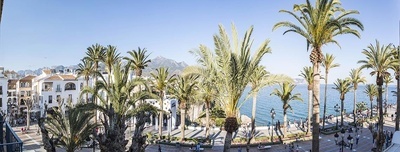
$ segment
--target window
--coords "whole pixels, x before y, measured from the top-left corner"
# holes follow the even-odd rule
[[[70,83],[65,84],[65,90],[76,90],[76,88],[75,84],[70,82]]]
[[[43,96],[39,96],[39,100],[40,100],[42,104],[43,102]]]
[[[61,99],[60,95],[57,95],[56,97],[56,101],[59,102],[61,101]]]
[[[4,94],[3,93],[3,90],[1,85],[0,87],[0,95]]]
[[[80,88],[82,91],[83,85],[83,83],[80,83]]]
[[[27,96],[31,96],[31,91],[27,91]]]
[[[72,101],[72,94],[69,94],[68,97],[68,99],[71,103]]]
[[[61,92],[61,89],[60,84],[57,84],[56,92]]]
[[[25,91],[21,91],[20,94],[21,97],[24,97],[25,93]]]
[[[2,98],[0,98],[0,107],[2,107]]]
[[[49,103],[52,103],[52,95],[49,95],[48,97]]]

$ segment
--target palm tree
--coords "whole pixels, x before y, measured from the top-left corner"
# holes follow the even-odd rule
[[[155,90],[158,91],[159,100],[160,100],[159,104],[160,106],[159,121],[159,129],[158,127],[159,133],[159,138],[162,139],[163,120],[163,110],[164,110],[163,106],[163,102],[165,98],[165,96],[164,98],[166,92],[167,86],[171,84],[176,80],[175,75],[170,76],[168,69],[168,68],[161,67],[157,69],[156,68],[156,73],[151,73],[151,75],[153,79],[152,84]],[[183,123],[185,122],[180,122]]]
[[[68,115],[60,108],[53,108],[53,112],[48,114],[46,128],[53,136],[58,137],[57,145],[63,148],[68,152],[72,152],[76,151],[80,149],[82,145],[86,143],[86,140],[93,132],[98,125],[91,121],[90,121],[94,116],[94,111],[86,111],[74,108],[69,105]]]
[[[235,26],[232,25],[232,46],[229,37],[224,27],[220,24],[219,29],[219,35],[214,35],[215,52],[211,53],[209,49],[201,44],[200,49],[201,55],[199,55],[200,61],[210,62],[214,62],[214,68],[216,72],[217,84],[220,92],[217,100],[220,101],[221,107],[224,107],[226,116],[224,127],[225,131],[227,131],[224,144],[224,152],[229,151],[231,145],[233,132],[235,132],[238,128],[237,118],[239,109],[239,99],[242,95],[244,90],[250,81],[250,77],[258,66],[261,59],[265,54],[270,52],[270,47],[268,47],[269,40],[264,41],[252,57],[250,56],[250,52],[252,44],[251,35],[253,28],[251,26],[245,34],[243,41],[239,41],[237,32]],[[207,60],[209,54],[213,54],[214,57],[209,60]]]
[[[108,83],[111,83],[111,78],[112,68],[114,65],[115,64],[119,62],[120,58],[120,53],[118,53],[116,47],[111,45],[109,45],[106,47],[105,56],[102,62],[104,62],[108,75]]]
[[[181,111],[181,141],[183,141],[185,137],[185,124],[186,106],[187,102],[191,101],[195,95],[196,93],[197,85],[196,87],[197,83],[198,76],[194,75],[191,75],[187,76],[182,76],[184,77],[179,76],[178,75],[177,80],[172,88],[172,95],[176,97],[179,101],[179,107]]]
[[[387,105],[386,107],[388,100],[388,95],[389,93],[388,88],[388,84],[393,82],[393,77],[390,75],[386,76],[384,78],[385,87],[385,91],[384,92],[386,93],[384,105],[385,105],[384,108],[385,106],[384,114],[388,113],[387,112]]]
[[[89,82],[90,76],[93,76],[95,72],[94,71],[92,68],[93,68],[93,62],[84,58],[80,60],[83,62],[78,64],[78,68],[76,70],[77,74],[77,78],[82,77],[84,77],[84,79],[86,83],[85,87],[89,87]],[[90,102],[89,101],[89,97],[87,92],[86,94],[86,103]]]
[[[312,105],[312,96],[313,78],[313,71],[312,67],[308,66],[309,67],[305,66],[307,67],[303,67],[303,70],[299,76],[303,77],[306,81],[308,85],[308,110],[307,125],[307,129],[306,133],[309,134],[310,134],[312,111],[311,113]]]
[[[390,67],[395,73],[395,78],[397,82],[397,89],[396,93],[397,99],[397,105],[400,105],[400,78],[400,66],[392,66]],[[397,61],[398,62],[400,62],[400,44],[397,48],[397,50],[395,46],[394,45],[392,53],[393,55],[393,59]],[[400,116],[399,118],[397,114],[396,116],[395,121],[395,130],[398,131],[399,129]],[[397,106],[397,108],[396,112],[399,113],[400,113],[400,106]]]
[[[100,103],[98,104],[89,104],[89,108],[99,110],[103,115],[103,119],[102,124],[104,128],[104,133],[100,133],[96,138],[99,143],[101,151],[119,151],[117,152],[125,151],[128,141],[125,137],[125,132],[127,128],[125,124],[126,120],[135,116],[135,112],[136,108],[132,108],[131,107],[136,105],[138,100],[142,100],[147,98],[152,94],[147,91],[133,92],[133,89],[138,86],[143,86],[147,87],[145,80],[140,78],[135,79],[128,81],[130,64],[123,66],[121,61],[114,65],[112,74],[113,76],[110,84],[103,75],[100,75],[100,80],[96,82],[94,88],[87,88],[87,87],[82,90],[81,95],[88,92],[92,94],[95,97],[99,99]],[[104,92],[107,96],[106,97],[100,92]]]
[[[271,94],[272,95],[274,95],[280,98],[283,103],[283,110],[284,122],[284,126],[287,126],[287,109],[289,109],[293,111],[292,107],[289,104],[290,101],[296,100],[303,101],[300,93],[292,94],[292,92],[296,86],[297,85],[292,84],[288,82],[285,82],[281,84],[279,89],[275,88]],[[288,127],[284,127],[284,135],[286,135],[286,128]]]
[[[335,57],[331,54],[326,53],[324,59],[322,63],[322,67],[324,67],[325,71],[325,82],[324,99],[324,103],[323,120],[323,130],[325,126],[326,109],[327,95],[327,88],[328,76],[330,69],[341,66],[337,63],[333,63],[335,58]]]
[[[147,143],[147,136],[143,136],[143,130],[144,132],[146,122],[150,122],[152,116],[157,114],[157,108],[152,105],[148,103],[140,103],[133,109],[132,114],[132,115],[136,117],[137,119],[135,126],[134,134],[132,137],[132,144],[131,144],[129,152],[145,152],[146,147],[148,146]]]
[[[312,50],[310,56],[310,60],[313,65],[314,76],[313,91],[313,126],[312,151],[319,151],[319,122],[320,110],[319,106],[320,102],[320,65],[323,60],[322,46],[331,43],[339,45],[337,41],[334,38],[339,35],[350,34],[360,37],[359,31],[351,28],[354,25],[363,31],[363,24],[358,20],[349,16],[353,14],[359,14],[359,12],[354,10],[345,10],[341,5],[340,1],[336,0],[316,0],[314,7],[310,2],[310,0],[306,0],[306,4],[295,4],[293,8],[293,12],[285,10],[281,10],[280,12],[286,13],[292,16],[297,21],[300,26],[288,21],[280,22],[274,25],[273,30],[282,27],[287,27],[288,29],[283,33],[293,32],[298,34],[306,39],[307,47],[311,46]]]
[[[135,70],[135,74],[137,77],[141,77],[143,69],[148,66],[148,64],[152,61],[149,59],[148,58],[150,54],[147,54],[147,52],[146,48],[142,49],[139,47],[138,46],[138,51],[134,50],[126,52],[130,55],[131,58],[127,57],[124,57],[124,59],[129,61],[130,63],[131,61],[131,69],[134,70]]]
[[[336,82],[334,82],[335,87],[332,88],[336,90],[340,93],[341,107],[341,126],[343,126],[344,125],[343,120],[344,108],[344,104],[345,94],[349,92],[352,88],[351,83],[351,81],[347,79],[337,79]]]
[[[372,105],[374,97],[378,96],[378,93],[377,86],[373,84],[367,84],[365,88],[364,93],[369,97],[370,101],[370,109],[371,107],[370,117],[372,120],[372,114],[373,116],[372,112],[373,108],[373,103]]]
[[[383,80],[385,76],[390,75],[390,73],[386,71],[392,66],[397,65],[399,64],[394,60],[392,60],[391,49],[391,44],[386,46],[384,45],[381,46],[378,40],[376,40],[376,42],[375,46],[371,43],[366,50],[365,48],[362,53],[365,55],[367,59],[358,61],[358,63],[362,64],[360,68],[363,69],[368,68],[366,69],[370,69],[374,70],[369,74],[373,75],[377,74],[376,81],[378,88],[378,96],[379,118],[378,123],[379,125],[379,131],[377,139],[377,147],[378,151],[381,151],[383,147],[384,140],[383,129],[383,124],[382,93],[382,86],[384,82]]]
[[[198,75],[199,77],[197,88],[198,88],[197,95],[198,100],[204,102],[206,119],[206,127],[205,136],[207,140],[209,139],[210,131],[210,110],[212,102],[215,102],[216,99],[218,94],[218,87],[215,85],[217,81],[215,76],[218,75],[214,72],[216,72],[213,67],[215,66],[213,62],[212,63],[213,58],[212,54],[208,54],[207,57],[208,62],[204,62],[199,59],[198,62],[199,62],[204,66],[189,66],[184,69],[183,74],[184,76],[189,75]],[[201,56],[201,52],[198,50],[193,50],[189,52],[195,55]]]
[[[266,71],[264,66],[260,66],[258,67],[257,67],[253,74],[250,78],[251,89],[249,93],[249,96],[245,99],[247,100],[251,95],[253,98],[252,114],[251,123],[252,124],[251,129],[250,137],[247,140],[247,145],[249,146],[250,142],[253,138],[255,134],[255,123],[256,111],[257,97],[258,93],[262,88],[266,86],[270,86],[277,83],[289,82],[293,82],[292,78],[289,77],[284,75],[273,75]]]
[[[366,78],[362,76],[362,74],[361,69],[357,68],[359,69],[351,69],[350,74],[350,75],[347,79],[352,83],[354,91],[354,100],[353,115],[353,119],[355,126],[356,124],[356,115],[357,111],[356,104],[356,93],[358,88],[358,84],[360,83],[365,84],[367,82]]]
[[[99,44],[96,44],[89,47],[88,46],[86,54],[87,56],[83,59],[88,60],[94,63],[93,67],[94,73],[99,73],[98,66],[99,68],[99,61],[100,63],[103,59],[104,61],[105,52],[105,48]],[[93,85],[94,84],[97,82],[97,75],[94,75]],[[93,98],[93,103],[97,104],[97,99],[95,98]],[[95,119],[96,124],[97,122],[97,112],[96,110]]]

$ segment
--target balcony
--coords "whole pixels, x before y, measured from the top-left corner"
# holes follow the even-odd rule
[[[50,87],[42,89],[43,93],[44,92],[52,91],[52,89],[53,88]]]
[[[61,88],[57,88],[56,91],[57,92],[62,92]]]

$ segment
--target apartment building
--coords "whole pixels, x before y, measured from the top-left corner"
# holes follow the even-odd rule
[[[6,76],[5,78],[4,71],[4,67],[0,67],[0,108],[2,112],[6,112],[7,108],[6,104],[7,100],[7,90],[8,80]]]

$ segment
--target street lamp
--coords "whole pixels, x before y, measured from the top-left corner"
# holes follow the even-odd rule
[[[339,112],[340,107],[337,103],[334,107],[334,109],[336,113],[336,129],[338,129],[338,117],[337,113]]]
[[[272,120],[272,126],[274,126],[274,125],[273,121],[276,114],[274,110],[274,108],[272,108],[270,112]],[[272,131],[271,141],[273,144],[273,136],[274,128],[272,127],[273,128]],[[276,127],[276,126],[275,125],[275,127]]]
[[[169,124],[168,127],[169,125],[168,130],[168,138],[170,138],[171,131],[172,125],[172,112],[169,108],[168,112],[169,110],[169,118],[168,118],[170,121],[166,123],[170,123]]]
[[[344,147],[346,144],[344,140],[345,132],[346,132],[344,128],[342,128],[341,131],[342,142],[341,140],[339,145],[341,145],[341,151],[343,152],[344,148]]]

